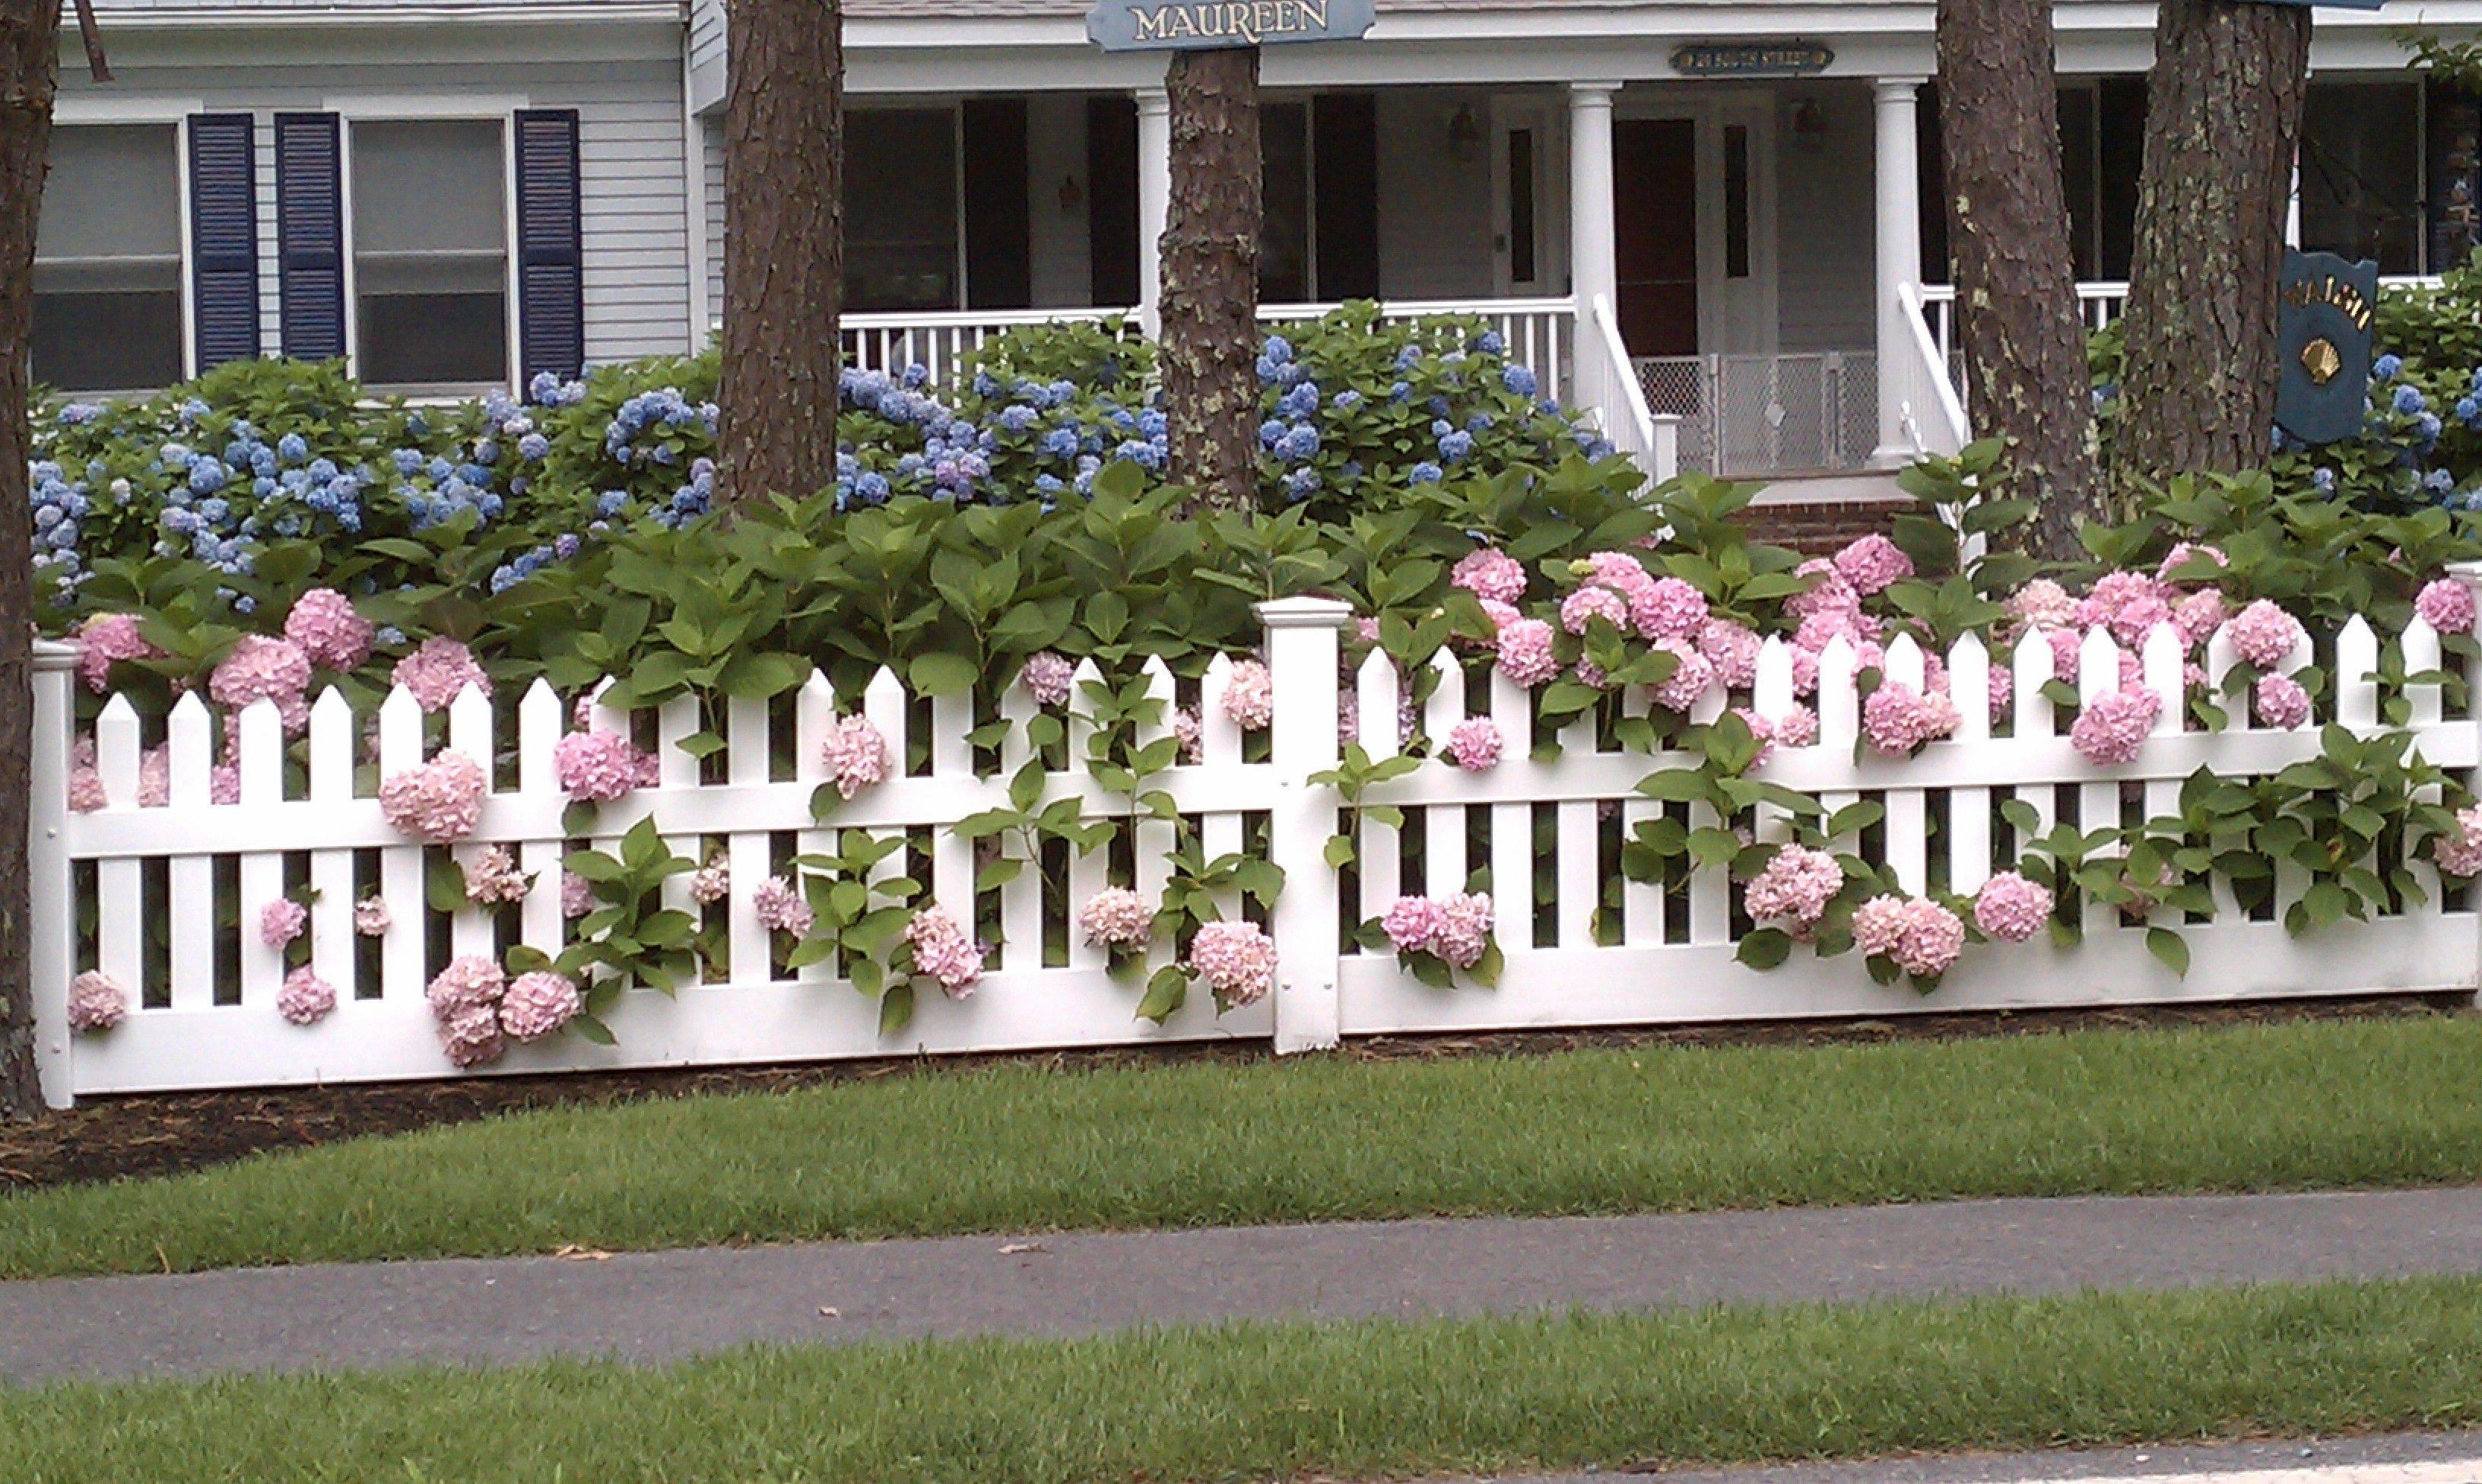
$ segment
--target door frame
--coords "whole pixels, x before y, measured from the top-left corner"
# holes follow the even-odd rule
[[[1500,298],[1553,298],[1565,293],[1571,281],[1568,102],[1564,95],[1541,91],[1494,93],[1489,99],[1487,130],[1492,195],[1490,227],[1494,296]],[[1511,221],[1514,196],[1509,166],[1509,136],[1517,130],[1529,130],[1536,140],[1535,183],[1536,273],[1530,280],[1514,279]]]
[[[1780,334],[1778,97],[1771,88],[1694,83],[1682,88],[1624,90],[1615,99],[1615,118],[1633,121],[1683,120],[1692,123],[1695,138],[1699,291],[1699,337],[1703,354],[1774,354]],[[1740,279],[1728,276],[1725,130],[1734,124],[1748,129],[1748,274]],[[1627,181],[1615,177],[1614,190],[1626,190]]]

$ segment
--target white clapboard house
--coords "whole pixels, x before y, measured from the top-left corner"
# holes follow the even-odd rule
[[[1274,320],[1350,299],[1491,314],[1552,384],[1649,460],[1781,480],[1845,476],[1850,488],[1907,453],[1954,447],[1965,426],[1947,370],[1932,5],[1915,0],[1383,0],[1366,39],[1267,49],[1265,301]],[[90,84],[71,34],[37,273],[39,376],[81,393],[158,386],[236,356],[343,356],[374,386],[436,394],[704,344],[722,318],[725,0],[97,0],[119,81]],[[1149,309],[1170,151],[1162,54],[1109,54],[1088,43],[1082,0],[847,0],[849,343],[864,360],[947,363],[981,337],[1015,323]],[[2468,251],[2474,226],[2476,104],[2409,70],[2400,27],[2473,36],[2482,0],[2395,0],[2382,12],[2320,9],[2297,213],[2302,243],[2377,259],[2389,275],[2431,274]],[[2153,8],[2122,0],[2067,0],[2058,7],[2060,106],[2079,273],[2098,323],[2115,309],[2127,272]]]

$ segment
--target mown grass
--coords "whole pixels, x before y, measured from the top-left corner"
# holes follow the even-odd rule
[[[1037,1484],[1439,1476],[1650,1463],[1728,1462],[2447,1425],[2470,1422],[2482,1396],[2482,1282],[2457,1280],[2054,1298],[1344,1326],[1259,1325],[1137,1334],[1079,1341],[980,1341],[743,1352],[654,1371],[575,1362],[519,1368],[67,1387],[13,1394],[0,1409],[0,1457],[24,1484],[450,1480],[462,1484],[549,1480]]]
[[[557,1110],[247,1161],[183,1177],[0,1197],[0,1278],[542,1251],[572,1243],[616,1250],[753,1241],[1069,1229],[1118,1229],[1463,1214],[1564,1214],[2000,1196],[2395,1186],[2482,1180],[2482,1018],[2442,1016],[2193,1030],[2101,1031],[1953,1042],[1789,1048],[1651,1048],[1392,1063],[1191,1064],[1073,1073],[1012,1067],[749,1095]]]

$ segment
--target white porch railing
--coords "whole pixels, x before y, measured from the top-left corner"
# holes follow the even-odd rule
[[[1097,323],[1123,316],[1135,334],[1136,310],[1094,307],[1064,307],[1007,311],[966,311],[847,314],[840,319],[840,332],[850,363],[858,369],[899,373],[915,364],[924,365],[936,384],[951,380],[965,357],[991,338],[1011,330],[1056,324]]]
[[[1632,457],[1656,484],[1671,480],[1679,473],[1679,417],[1673,415],[1658,416],[1651,409],[1622,337],[1610,299],[1597,294],[1580,322],[1579,351],[1576,360],[1576,404],[1600,416],[1605,434],[1619,451]]]
[[[1952,457],[1971,440],[1970,429],[1946,347],[1933,330],[1921,285],[1905,284],[1899,290],[1908,332],[1891,364],[1881,367],[1882,378],[1890,378],[1903,406],[1903,433],[1916,454]]]
[[[1869,350],[1639,357],[1635,374],[1650,408],[1678,418],[1680,466],[1735,479],[1856,472],[1869,467],[1877,442],[1877,355]]]
[[[1382,301],[1381,322],[1397,323],[1440,317],[1479,317],[1505,341],[1507,357],[1536,372],[1544,396],[1565,401],[1570,385],[1578,311],[1575,300],[1564,298],[1535,299],[1412,300]],[[1264,325],[1315,320],[1343,307],[1339,302],[1262,304],[1258,316]]]

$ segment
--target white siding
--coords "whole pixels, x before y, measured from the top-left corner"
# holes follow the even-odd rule
[[[707,325],[721,326],[724,308],[724,262],[726,239],[725,154],[725,127],[723,119],[711,117],[700,120],[705,166],[703,228],[707,246],[707,271],[704,288]]]
[[[692,108],[703,114],[722,103],[726,80],[726,0],[690,0],[688,53]]]
[[[1388,299],[1414,299],[1484,297],[1492,294],[1495,276],[1489,154],[1479,147],[1467,162],[1451,159],[1446,143],[1451,121],[1460,107],[1470,107],[1479,119],[1490,118],[1488,93],[1446,89],[1382,89],[1376,94],[1381,294]]]
[[[262,342],[269,354],[279,350],[279,294],[272,116],[280,112],[350,111],[353,97],[521,100],[527,108],[577,109],[581,117],[581,171],[587,357],[595,364],[688,349],[691,297],[682,82],[676,61],[449,67],[414,65],[309,67],[132,69],[110,89],[115,100],[142,99],[150,94],[199,102],[210,113],[252,113],[257,118]]]
[[[1783,89],[1778,97],[1779,202],[1779,347],[1786,352],[1868,350],[1876,345],[1874,248],[1874,119],[1871,89],[1866,83],[1837,83]],[[1797,107],[1804,98],[1816,103],[1823,131],[1805,139],[1794,128]]]

